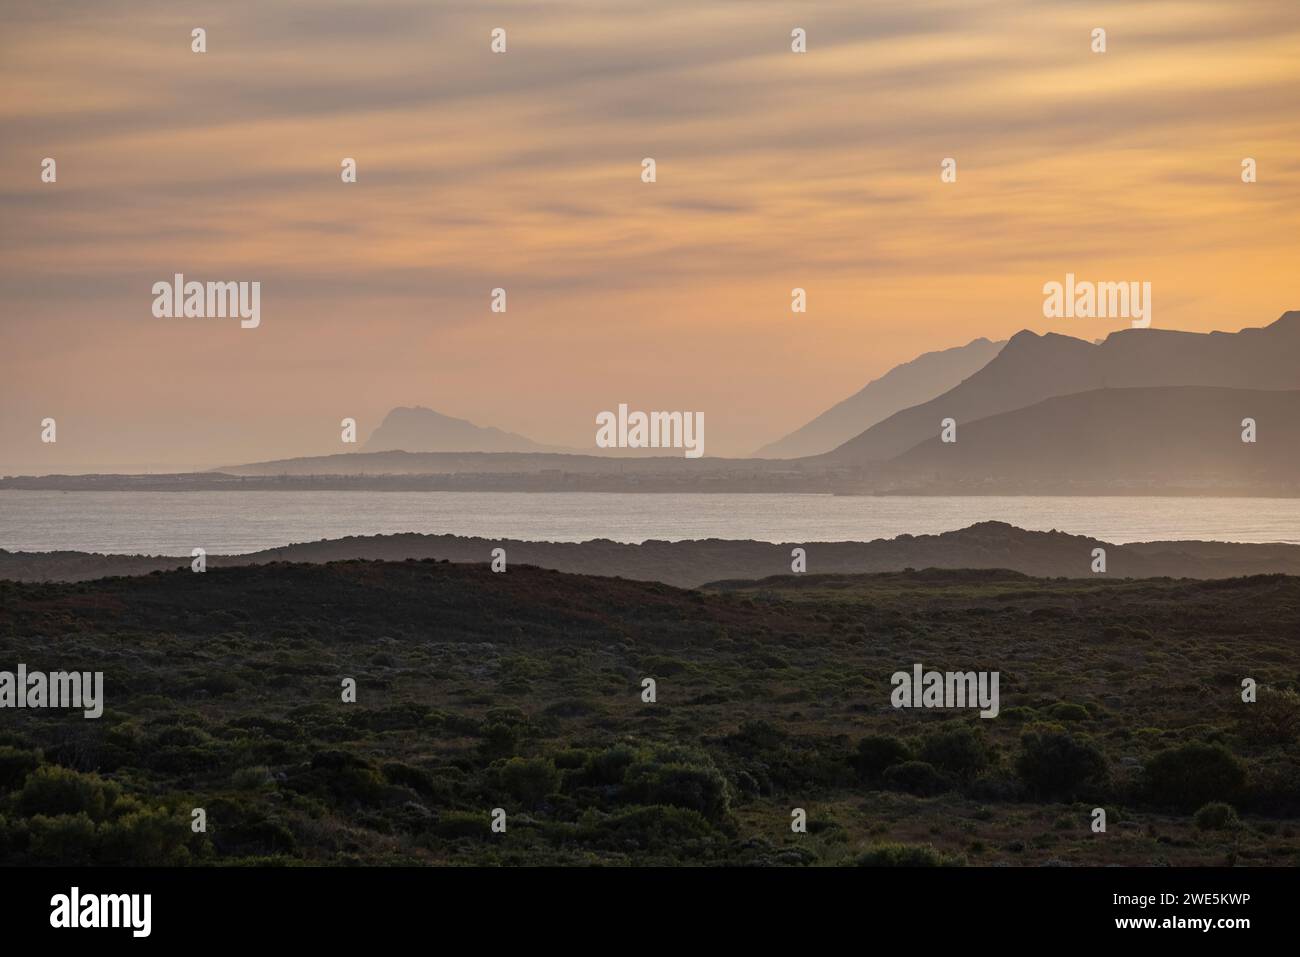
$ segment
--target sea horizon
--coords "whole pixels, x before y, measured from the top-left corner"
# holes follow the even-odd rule
[[[41,552],[66,550],[118,554],[188,555],[200,543],[211,554],[240,554],[326,539],[407,533],[560,542],[607,540],[623,543],[717,539],[773,542],[864,541],[908,535],[939,534],[986,521],[1000,521],[1031,531],[1059,531],[1121,544],[1140,541],[1204,541],[1300,544],[1300,499],[1153,496],[837,496],[824,494],[548,492],[202,491],[189,492],[1,490],[0,495],[0,550]]]

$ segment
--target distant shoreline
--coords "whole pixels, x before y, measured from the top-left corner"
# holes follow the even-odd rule
[[[827,474],[739,470],[735,473],[717,472],[700,475],[588,473],[478,473],[314,475],[243,475],[212,473],[10,476],[0,477],[0,490],[48,491],[205,492],[283,491],[450,492],[723,494],[759,494],[828,495],[850,497],[1136,497],[1237,498],[1300,499],[1300,481],[1287,485],[1174,486],[1153,484],[1023,482],[992,488],[986,483],[934,483],[902,486],[872,485],[867,479],[849,480]]]
[[[962,529],[934,535],[905,535],[870,541],[804,542],[807,576],[898,572],[918,568],[1010,570],[1035,577],[1109,579],[1165,577],[1211,579],[1273,574],[1300,575],[1300,544],[1199,541],[1158,541],[1117,544],[1086,536],[1025,530],[1003,522],[982,522]],[[710,539],[672,541],[650,540],[636,545],[599,539],[577,542],[529,541],[468,536],[404,533],[328,539],[234,555],[207,554],[208,569],[284,562],[317,564],[345,560],[401,561],[430,560],[487,565],[494,549],[504,548],[510,565],[529,565],[570,573],[661,582],[683,588],[728,580],[755,580],[792,574],[792,543]],[[81,551],[13,552],[0,549],[0,581],[82,581],[115,576],[135,576],[190,567],[189,557],[153,555],[100,554]],[[1097,548],[1106,550],[1107,571],[1100,575],[1091,569]]]

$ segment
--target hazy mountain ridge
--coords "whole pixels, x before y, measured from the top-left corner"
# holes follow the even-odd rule
[[[526,437],[489,426],[479,426],[467,420],[451,417],[422,406],[393,408],[365,443],[364,450],[368,452],[400,451],[415,452],[555,452],[564,450],[542,445]]]
[[[944,393],[987,364],[1006,343],[980,337],[963,346],[925,353],[892,369],[788,435],[759,449],[754,458],[795,458],[828,452],[890,415]]]
[[[993,483],[1126,481],[1134,483],[1180,481],[1219,485],[1300,482],[1300,392],[1185,386],[1105,389],[1048,398],[1031,406],[957,425],[956,442],[942,443],[936,423],[933,436],[890,462],[889,470],[916,478],[928,476],[945,481],[984,481]],[[1256,421],[1257,442],[1242,442],[1243,419]]]
[[[1300,312],[1290,311],[1267,327],[1244,329],[1236,333],[1197,333],[1157,329],[1129,329],[1117,331],[1098,344],[1053,333],[1039,335],[1029,331],[1018,332],[986,366],[941,396],[892,415],[819,459],[844,464],[889,461],[937,434],[941,420],[950,417],[966,423],[1026,407],[1053,397],[1102,389],[1173,386],[1203,386],[1263,390],[1290,390],[1300,385]]]
[[[1300,381],[1300,311],[1289,311],[1269,326],[1230,333],[1195,333],[1153,329],[1121,329],[1098,343],[1056,334],[1018,333],[985,365],[942,396],[895,413],[829,453],[792,459],[689,459],[665,450],[638,450],[627,457],[575,452],[367,451],[249,463],[191,475],[15,477],[0,479],[0,488],[87,490],[355,489],[425,491],[812,493],[1078,495],[1126,494],[1300,496],[1296,396]],[[1256,418],[1260,435],[1254,444],[1240,442],[1241,420]],[[957,443],[939,443],[940,423],[948,417],[957,421]]]

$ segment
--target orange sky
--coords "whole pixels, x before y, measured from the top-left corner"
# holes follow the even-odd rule
[[[419,404],[556,445],[593,446],[596,412],[617,407],[705,412],[708,454],[749,454],[917,353],[1029,328],[1097,339],[1124,325],[1117,320],[1042,319],[1042,285],[1072,272],[1082,279],[1152,282],[1155,327],[1205,330],[1264,325],[1300,301],[1300,2],[1270,2],[789,2],[692,0],[460,3],[299,0],[0,2],[0,472],[134,464],[210,465],[340,450],[338,420],[355,416],[364,437],[391,406]],[[150,286],[179,272],[191,279],[261,281],[262,326],[242,331],[237,321],[154,319]],[[40,419],[58,419],[58,445],[40,444]],[[808,54],[789,53],[791,28],[808,30]],[[790,289],[807,289],[809,313],[790,314]],[[508,313],[489,312],[490,289],[508,289]],[[340,182],[341,158],[356,157],[360,182]],[[1241,159],[1258,160],[1259,183],[1240,183]],[[940,183],[939,162],[955,156],[959,181]],[[190,53],[190,30],[207,29],[208,53]],[[508,53],[490,53],[489,32],[507,29]],[[58,183],[39,181],[44,156],[58,160]],[[1107,29],[1108,53],[1089,51],[1092,28]],[[658,160],[658,183],[639,181],[645,156]]]

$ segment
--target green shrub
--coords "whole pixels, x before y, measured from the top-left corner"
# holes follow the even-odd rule
[[[177,866],[185,864],[190,859],[186,843],[192,836],[188,817],[162,808],[136,810],[113,821],[100,824],[98,836],[100,847],[97,863],[113,865],[158,866]]]
[[[295,835],[283,823],[269,819],[249,819],[222,827],[213,834],[212,839],[214,845],[221,853],[233,856],[272,855],[292,852],[296,845]]]
[[[900,843],[883,843],[872,845],[856,859],[856,865],[862,867],[923,867],[962,866],[966,863],[963,857],[942,854],[930,845],[912,845]]]
[[[1300,759],[1287,755],[1280,755],[1268,761],[1255,763],[1250,769],[1249,800],[1250,809],[1257,812],[1282,817],[1300,817]]]
[[[185,746],[164,746],[148,752],[145,762],[146,766],[152,770],[170,774],[185,774],[199,772],[209,769],[220,760],[214,750],[205,747]]]
[[[730,805],[730,789],[724,776],[714,767],[652,761],[639,762],[628,768],[624,781],[624,793],[620,796],[625,802],[649,805],[662,804],[696,811],[709,822],[721,821],[728,813]]]
[[[736,732],[724,738],[724,743],[731,748],[745,754],[755,754],[776,749],[784,745],[789,736],[784,730],[766,720],[754,720],[743,723]]]
[[[529,808],[534,807],[557,789],[559,782],[559,774],[551,758],[529,758],[515,757],[508,760],[500,771],[501,784],[514,798]]]
[[[38,752],[20,749],[9,746],[0,746],[0,793],[16,790],[22,786],[27,776],[40,765],[40,757]]]
[[[480,748],[485,757],[491,759],[499,757],[506,757],[514,754],[517,748],[520,737],[520,729],[518,725],[499,722],[492,722],[485,726],[482,732],[482,740]]]
[[[340,804],[373,804],[383,797],[385,783],[379,772],[364,759],[343,751],[332,750],[318,753],[313,756],[309,770],[294,773],[284,786],[301,793],[327,794]]]
[[[1300,732],[1300,695],[1293,690],[1260,685],[1257,689],[1257,701],[1242,706],[1239,730],[1244,740],[1254,746],[1262,746],[1293,743]]]
[[[946,781],[932,765],[926,762],[914,760],[891,766],[883,772],[883,781],[888,788],[922,796],[930,796],[938,794],[946,789]]]
[[[269,786],[272,782],[268,769],[264,766],[241,768],[236,770],[232,776],[232,786],[237,790],[260,790]]]
[[[624,745],[616,745],[590,757],[586,769],[587,782],[596,785],[622,784],[628,768],[636,761],[636,753],[631,747]]]
[[[104,782],[98,776],[48,764],[39,768],[27,776],[23,789],[19,794],[19,806],[24,814],[30,817],[36,815],[54,816],[84,814],[92,821],[101,820],[117,796],[116,789]]]
[[[29,842],[29,830],[27,822],[23,819],[11,820],[0,814],[0,865],[9,865],[19,863],[19,858],[26,852]]]
[[[1080,704],[1068,702],[1059,702],[1047,709],[1047,715],[1057,721],[1085,721],[1091,718],[1087,708]]]
[[[942,770],[963,777],[971,777],[990,765],[992,753],[981,730],[965,724],[933,730],[927,734],[921,744],[918,755],[921,760]]]
[[[1210,802],[1198,809],[1194,816],[1194,824],[1200,830],[1213,831],[1229,830],[1237,828],[1241,823],[1235,810],[1231,805],[1221,802]]]
[[[35,815],[28,820],[29,834],[29,855],[32,863],[44,865],[81,865],[94,863],[96,854],[96,833],[95,824],[85,812],[55,816]]]
[[[643,851],[664,848],[675,854],[690,853],[692,843],[710,838],[715,832],[707,820],[696,811],[670,806],[637,807],[603,818],[584,818],[582,825],[582,840],[611,849],[626,850],[630,844]]]
[[[578,770],[583,768],[591,757],[590,752],[579,748],[568,748],[554,755],[554,762],[556,767],[561,770]]]
[[[1244,765],[1222,746],[1196,742],[1190,742],[1181,746],[1160,752],[1150,759],[1145,768],[1144,781],[1148,797],[1155,804],[1191,811],[1207,803],[1216,801],[1235,802],[1242,794],[1246,778]]]
[[[913,755],[910,746],[900,738],[890,735],[868,734],[858,742],[856,754],[849,761],[861,776],[868,779],[878,778],[886,769],[912,759]]]
[[[390,762],[382,765],[381,772],[385,780],[391,784],[408,787],[424,796],[445,799],[450,791],[447,785],[425,769],[399,762]]]
[[[1108,767],[1103,753],[1090,742],[1077,739],[1058,725],[1032,725],[1021,734],[1021,751],[1015,762],[1017,773],[1029,791],[1040,797],[1071,799],[1085,793],[1093,793],[1104,788],[1108,775]]]

